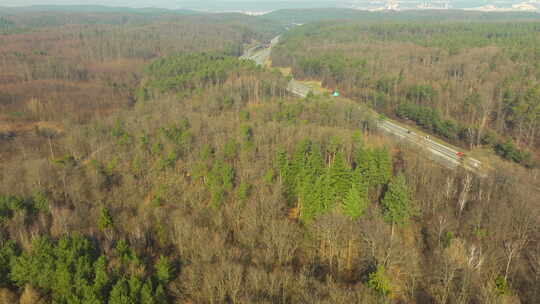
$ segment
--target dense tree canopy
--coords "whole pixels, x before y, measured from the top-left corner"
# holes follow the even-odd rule
[[[355,303],[537,303],[540,298],[538,178],[538,171],[500,161],[485,175],[443,167],[427,158],[424,151],[378,132],[372,107],[460,144],[489,146],[508,159],[523,163],[526,148],[534,152],[536,94],[535,68],[509,55],[520,48],[476,45],[464,37],[486,34],[487,29],[514,36],[535,28],[531,25],[499,24],[501,28],[480,24],[439,24],[430,31],[418,24],[323,23],[298,27],[284,35],[284,42],[274,53],[274,63],[291,66],[296,78],[314,77],[354,98],[336,98],[323,93],[300,98],[287,92],[289,80],[277,71],[234,58],[239,51],[271,38],[273,23],[268,19],[226,14],[179,17],[157,12],[136,16],[114,12],[68,18],[61,14],[31,12],[5,17],[26,29],[2,37],[0,53],[0,303]],[[455,32],[463,36],[463,46],[453,53],[439,40]],[[404,20],[419,13],[383,15]],[[401,32],[415,43],[400,41],[395,32]],[[504,46],[511,38],[489,38]],[[38,31],[29,29],[42,22],[49,24]],[[498,80],[504,71],[509,77],[499,85]],[[38,15],[50,17],[27,21]],[[457,14],[449,11],[445,21]]]
[[[531,167],[539,160],[530,158],[539,147],[540,107],[536,84],[540,75],[539,66],[530,63],[537,62],[540,48],[537,22],[518,22],[496,23],[491,22],[409,23],[380,23],[347,21],[313,23],[296,28],[286,33],[273,54],[273,63],[279,66],[291,66],[295,76],[301,79],[318,79],[329,89],[338,88],[348,96],[372,105],[385,114],[413,121],[423,128],[456,144],[472,148],[487,146],[502,157]],[[501,149],[509,140],[519,156],[513,157]]]

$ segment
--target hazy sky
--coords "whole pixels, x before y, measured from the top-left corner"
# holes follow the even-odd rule
[[[368,0],[0,0],[0,6],[18,6],[41,5],[101,5],[125,7],[155,7],[176,9],[177,8],[188,8],[214,10],[234,9],[257,10],[263,10],[283,8],[333,7],[342,7],[347,4],[352,3],[362,3],[371,2]],[[526,0],[447,0],[453,4],[457,4],[453,7],[475,7],[488,4],[507,5],[514,3],[528,1]],[[426,0],[410,0],[406,2],[422,3]],[[427,0],[429,2],[441,2],[437,0]],[[378,0],[382,2],[386,0]]]
[[[184,1],[168,0],[0,0],[0,6],[4,5],[7,6],[17,6],[40,5],[92,5],[99,4],[97,5],[120,6],[145,6],[152,7],[150,6],[161,7],[174,7],[179,5],[177,3]]]
[[[0,6],[17,6],[40,5],[97,5],[120,6],[143,7],[153,7],[176,8],[185,6],[188,3],[197,3],[198,5],[202,5],[206,4],[210,5],[218,3],[222,4],[229,3],[244,3],[255,4],[258,2],[286,2],[293,3],[325,2],[330,3],[334,1],[328,0],[320,0],[316,1],[308,0],[272,0],[268,1],[254,0],[197,0],[199,1],[191,0],[0,0]]]

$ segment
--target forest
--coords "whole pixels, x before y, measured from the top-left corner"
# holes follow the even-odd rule
[[[349,96],[372,106],[387,115],[417,124],[425,130],[469,149],[491,149],[502,157],[530,167],[538,166],[540,141],[540,102],[538,81],[540,65],[530,63],[538,62],[539,47],[538,22],[509,22],[475,23],[464,22],[419,24],[398,22],[377,24],[348,21],[342,23],[328,22],[311,24],[294,29],[287,33],[273,55],[273,63],[278,66],[291,66],[296,77],[300,79],[317,79],[330,88],[338,88]]]
[[[20,10],[0,15],[0,65],[0,304],[93,303],[373,303],[464,304],[469,303],[534,304],[540,302],[540,194],[538,185],[538,87],[536,66],[536,24],[516,18],[512,23],[464,23],[460,18],[431,27],[405,22],[400,14],[392,24],[345,20],[316,22],[286,30],[286,22],[227,13],[212,15],[165,12],[99,11],[87,8],[62,22],[63,11]],[[429,159],[425,151],[380,133],[372,109],[464,147],[486,150],[501,157],[485,177],[462,169],[451,170]],[[289,79],[278,70],[238,58],[242,50],[282,33],[282,42],[272,50],[273,66],[292,67],[295,79],[321,80],[325,87],[340,90],[347,98],[335,98],[327,94],[298,97],[287,92]],[[318,11],[306,17],[318,19]],[[444,17],[453,20],[455,11]]]

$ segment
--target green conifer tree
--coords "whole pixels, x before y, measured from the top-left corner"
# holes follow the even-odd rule
[[[51,284],[51,287],[56,291],[53,295],[53,299],[57,302],[63,302],[67,303],[75,299],[74,292],[74,283],[72,280],[72,274],[67,263],[60,262],[56,267],[54,275],[54,283]]]
[[[390,154],[387,148],[376,148],[373,152],[374,160],[377,170],[376,176],[374,180],[377,185],[383,185],[387,183],[390,179],[392,175],[392,159]]]
[[[368,285],[371,288],[384,297],[390,294],[391,289],[390,288],[390,282],[387,277],[386,271],[384,266],[379,265],[378,267],[377,265],[376,271],[369,274]]]
[[[287,154],[283,149],[279,149],[276,156],[275,165],[277,168],[279,179],[283,188],[282,193],[286,200],[290,203],[292,203],[292,193],[293,191],[291,183],[292,175],[290,163]]]
[[[295,150],[291,164],[291,172],[296,181],[296,176],[306,167],[307,163],[308,156],[311,149],[311,141],[306,139],[299,142]]]
[[[324,171],[324,161],[322,155],[321,148],[319,145],[313,144],[307,160],[307,166],[309,169],[310,174],[314,176],[320,176]]]
[[[301,216],[304,219],[312,218],[317,212],[317,203],[314,194],[316,191],[317,184],[316,186],[317,177],[306,175],[304,179],[298,182],[297,188],[298,190],[297,205],[300,210]]]
[[[279,172],[280,179],[284,181],[285,177],[289,175],[290,165],[287,154],[283,149],[279,149],[276,156],[276,160],[275,163],[277,168]]]
[[[98,299],[103,300],[105,299],[107,294],[109,285],[110,283],[110,279],[109,275],[107,271],[107,262],[106,257],[102,255],[97,260],[94,264],[94,277],[93,288],[96,295]]]
[[[356,152],[355,159],[356,165],[356,169],[358,173],[367,184],[370,188],[371,187],[377,184],[377,177],[376,179],[378,169],[372,151],[368,149],[362,148],[364,147],[359,147]]]
[[[109,211],[107,207],[102,207],[100,211],[100,215],[98,219],[98,228],[102,231],[104,231],[112,228],[113,226],[113,221]]]
[[[155,304],[157,303],[155,299],[154,298],[152,282],[150,279],[147,279],[143,285],[141,292],[140,303],[143,304]]]
[[[223,150],[223,154],[225,159],[230,161],[235,160],[238,154],[238,144],[236,140],[234,139],[229,139],[225,144]]]
[[[355,220],[363,215],[369,204],[367,192],[367,186],[364,184],[359,184],[353,183],[347,195],[343,201],[342,207],[344,214]]]
[[[167,298],[167,296],[165,288],[162,284],[158,284],[155,290],[154,297],[155,303],[158,304],[164,304],[168,303]]]
[[[283,193],[288,202],[292,205],[297,202],[299,194],[299,184],[303,182],[303,179],[299,177],[307,166],[307,158],[309,154],[311,143],[309,140],[302,140],[297,146],[295,152],[291,161],[288,160],[286,153],[282,151],[278,152],[278,166],[280,169],[280,177],[284,188]]]
[[[382,200],[382,204],[384,213],[384,219],[393,225],[401,225],[407,223],[413,214],[413,208],[411,205],[411,194],[404,175],[400,173],[390,182]]]
[[[143,282],[136,276],[131,276],[128,281],[129,290],[130,294],[130,298],[138,300],[141,297],[140,292],[143,286]]]
[[[108,303],[111,304],[131,304],[136,303],[136,301],[130,297],[130,292],[128,283],[126,279],[124,278],[120,278],[113,287],[110,293]]]
[[[160,257],[156,263],[155,268],[156,272],[155,274],[158,281],[163,284],[167,284],[172,280],[173,276],[173,268],[168,258],[164,256],[160,256]]]
[[[234,176],[235,172],[233,167],[227,163],[217,160],[214,164],[212,168],[208,174],[206,179],[206,183],[209,189],[211,196],[211,205],[215,208],[219,207],[225,197],[227,191],[231,191],[233,188]]]
[[[16,245],[17,244],[13,241],[10,240],[0,243],[0,287],[6,287],[10,282],[9,275],[10,265],[11,261],[15,259],[18,255],[18,251]]]
[[[318,177],[313,184],[310,191],[306,191],[305,199],[301,206],[300,213],[300,217],[303,221],[308,222],[314,218],[322,214],[328,210],[335,202],[335,189],[332,185],[327,169],[326,172]]]
[[[236,199],[239,201],[243,201],[247,199],[250,194],[252,186],[248,183],[244,181],[242,181],[236,190]]]
[[[301,167],[296,179],[296,193],[300,204],[306,197],[308,195],[313,191],[315,183],[319,177],[324,171],[324,164],[320,150],[320,147],[317,145],[313,145],[312,150],[310,151],[306,161],[303,167]]]
[[[333,194],[333,203],[337,203],[342,202],[351,187],[352,177],[351,170],[346,163],[341,152],[337,152],[335,156],[334,160],[330,167],[328,171],[328,176],[332,194]]]
[[[248,125],[243,125],[240,127],[241,133],[242,143],[245,148],[248,149],[252,148],[254,145],[253,139],[254,135],[254,132],[252,127]]]

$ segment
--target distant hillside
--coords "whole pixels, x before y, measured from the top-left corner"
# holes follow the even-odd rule
[[[374,14],[369,12],[342,8],[327,8],[325,9],[284,9],[275,11],[264,15],[264,18],[288,23],[292,22],[297,23],[305,23],[315,21],[338,19],[343,19],[360,18],[367,15],[372,15]]]
[[[536,20],[540,19],[540,14],[524,12],[486,12],[474,11],[452,10],[420,10],[372,12],[352,9],[334,8],[329,8],[325,9],[289,9],[279,10],[266,14],[261,17],[267,19],[284,23],[305,23],[329,20],[344,20],[348,19],[355,20],[362,20],[368,22],[375,22],[386,21],[391,22],[408,21],[423,22],[427,21],[436,22],[465,21],[469,22],[482,21],[496,21],[501,22],[513,20]]]
[[[37,6],[17,7],[0,7],[0,11],[17,12],[38,12],[48,11],[67,12],[90,13],[120,13],[143,14],[168,14],[199,15],[204,13],[187,9],[172,10],[163,8],[141,8],[119,7],[114,7],[95,5],[35,5]]]
[[[186,8],[213,11],[270,11],[280,9],[292,9],[296,8],[300,9],[334,7],[339,7],[340,5],[339,1],[317,0],[305,0],[285,1],[281,0],[273,1],[250,1],[242,0],[222,1],[224,0],[214,1],[209,0],[195,1],[190,0],[181,2],[181,7]]]
[[[157,0],[150,1],[144,0],[117,0],[113,1],[97,0],[92,1],[95,5],[74,5],[69,6],[61,5],[62,0],[49,0],[50,5],[46,6],[32,6],[41,9],[45,7],[48,9],[53,5],[61,3],[58,7],[69,9],[75,7],[77,11],[81,11],[81,8],[88,9],[92,12],[118,12],[116,9],[120,8],[123,12],[127,11],[122,7],[137,7],[142,8],[150,6],[153,12],[179,8],[212,12],[229,12],[233,11],[256,12],[267,12],[282,9],[340,8],[375,9],[384,9],[387,3],[386,0],[373,1],[371,0],[296,0],[292,1],[280,0],[259,0],[255,1],[247,0]],[[527,3],[529,5],[538,7],[540,5],[532,1],[520,0],[447,0],[443,1],[437,0],[409,0],[405,1],[397,1],[397,10],[413,9],[425,7],[436,8],[465,9],[477,8],[487,6],[491,6],[501,9],[510,9],[515,5]],[[5,7],[14,6],[21,6],[21,2],[28,7],[35,4],[39,4],[41,0],[4,0],[0,2]],[[81,0],[72,0],[72,2],[84,3],[87,1]],[[111,5],[117,6],[112,8],[104,7]]]
[[[15,24],[11,21],[4,18],[0,16],[0,34],[3,33],[5,33],[11,31],[15,26]]]

